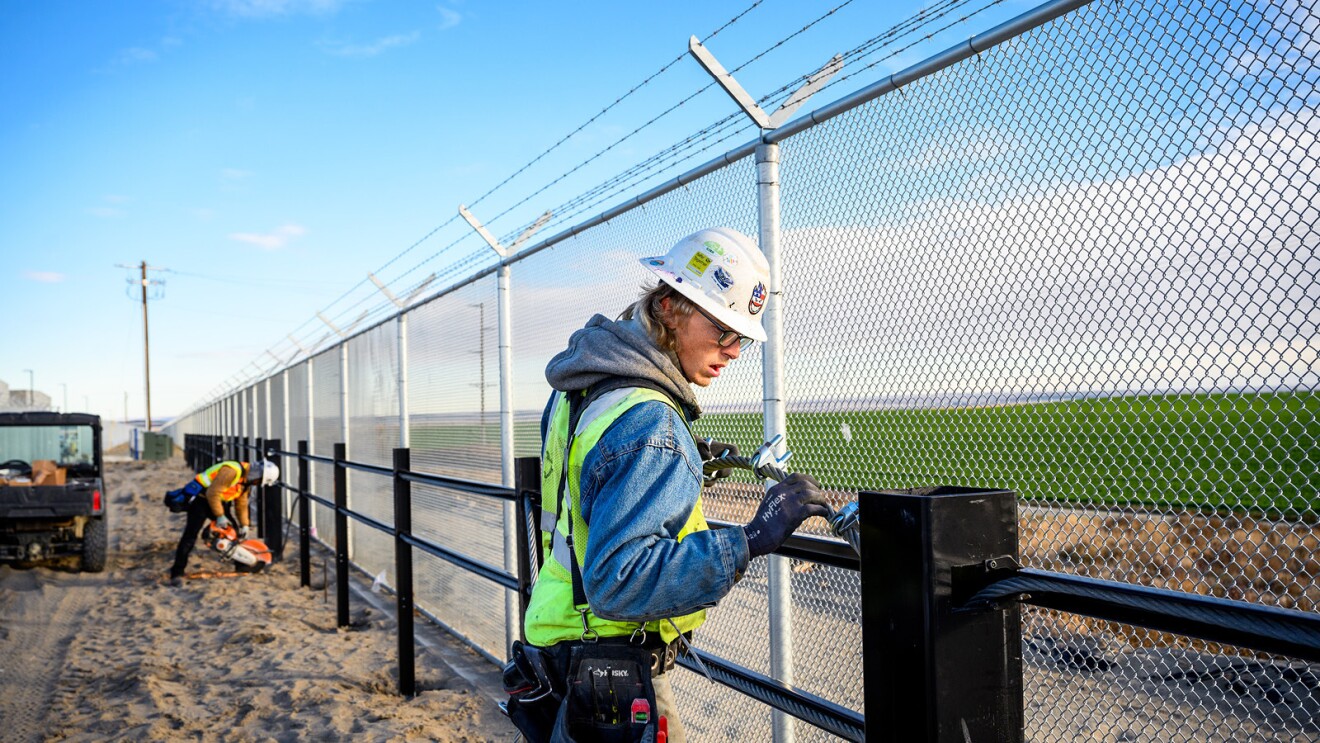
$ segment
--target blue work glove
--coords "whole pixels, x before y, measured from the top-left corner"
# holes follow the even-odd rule
[[[221,530],[228,529],[231,525],[231,523],[227,516],[223,515],[214,518],[214,522],[216,529]]]
[[[768,490],[751,522],[743,527],[747,538],[750,558],[768,554],[782,545],[804,520],[812,516],[829,517],[830,509],[819,484],[809,475],[795,473]]]
[[[698,450],[703,462],[723,456],[737,456],[739,452],[737,446],[733,444],[716,441],[712,439],[696,440]],[[728,477],[732,474],[733,468],[729,467],[717,470],[703,476],[703,485],[711,485],[716,481]]]
[[[236,529],[237,538],[241,540],[246,538],[249,531],[249,527],[245,525],[239,525]]]

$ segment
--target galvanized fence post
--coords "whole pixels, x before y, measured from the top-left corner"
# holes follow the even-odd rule
[[[411,535],[411,484],[401,474],[410,470],[410,449],[401,447],[393,450],[393,488],[395,559],[396,565],[395,578],[399,665],[399,686],[401,694],[408,697],[415,696],[415,672],[413,570],[411,548],[402,537]]]
[[[769,282],[763,323],[767,336],[763,354],[763,434],[766,441],[782,435],[775,454],[781,458],[787,449],[787,434],[784,383],[784,346],[780,227],[779,145],[762,143],[756,149],[758,184],[759,242],[769,266]],[[791,563],[788,558],[773,554],[768,557],[770,668],[772,677],[788,685],[794,684],[792,617]],[[775,743],[788,743],[793,740],[793,717],[776,709],[773,713],[773,732]]]
[[[498,269],[498,332],[501,484],[512,489],[516,482],[515,469],[514,430],[512,400],[512,371],[510,277],[511,267],[505,263]],[[517,570],[517,510],[514,503],[503,503],[504,542],[504,567],[511,572]],[[513,641],[520,636],[520,597],[510,590],[505,590],[506,649],[511,648]]]
[[[336,581],[337,627],[346,627],[350,624],[349,609],[349,587],[348,520],[345,512],[347,508],[347,471],[344,463],[347,457],[345,444],[337,441],[334,445],[334,476]]]
[[[957,487],[942,487],[859,493],[866,736],[867,741],[954,743],[988,740],[1006,743],[1023,741],[1023,690],[1020,610],[1016,602],[972,610],[959,608],[954,595],[955,582],[998,568],[998,561],[1018,559],[1016,493]]]

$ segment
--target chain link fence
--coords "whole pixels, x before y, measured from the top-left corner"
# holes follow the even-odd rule
[[[1021,561],[1032,567],[1310,612],[1319,610],[1320,308],[1320,193],[1320,16],[1309,2],[1091,3],[783,139],[781,153],[786,405],[792,469],[814,473],[839,506],[862,490],[949,484],[1013,490],[1020,495]],[[637,263],[704,225],[722,224],[756,236],[760,228],[755,164],[746,156],[511,263],[513,453],[500,450],[498,287],[488,272],[348,341],[345,366],[336,347],[273,377],[270,435],[310,440],[312,452],[326,457],[347,432],[349,459],[387,466],[404,416],[414,469],[498,484],[502,457],[538,455],[545,363],[593,313],[613,316],[631,302],[650,275]],[[1025,606],[1023,639],[1028,740],[1314,740],[1320,737],[1320,669],[1294,660]],[[771,571],[787,568],[791,632],[776,639],[792,685],[863,712],[859,577],[850,571],[807,563],[757,561],[696,637],[700,648],[770,675]],[[509,622],[503,590],[428,558],[418,562],[418,604],[493,658],[503,658]],[[414,520],[418,533],[492,565],[506,565],[501,506],[418,486]],[[762,349],[752,348],[699,396],[705,414],[695,431],[752,448],[762,440]],[[693,739],[770,740],[771,712],[695,674],[679,672],[675,680]],[[736,478],[705,495],[708,518],[745,522],[760,499],[761,485]],[[179,423],[175,433],[255,430],[223,399]],[[350,477],[350,505],[388,523],[390,500],[383,480],[356,473]],[[392,565],[390,541],[355,530],[353,561],[374,575]],[[313,491],[328,496],[331,468],[317,464]],[[799,722],[797,740],[830,738]]]

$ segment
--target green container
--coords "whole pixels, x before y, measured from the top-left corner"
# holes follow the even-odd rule
[[[143,432],[142,437],[142,444],[140,458],[144,460],[161,460],[168,459],[173,453],[173,441],[168,435],[152,432]]]

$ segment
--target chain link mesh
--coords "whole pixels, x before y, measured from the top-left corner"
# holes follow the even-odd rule
[[[336,347],[315,356],[310,360],[310,380],[312,387],[312,436],[309,446],[310,453],[318,456],[333,457],[335,443],[344,441],[340,384],[341,374],[340,349]],[[310,486],[313,493],[328,501],[334,501],[334,467],[330,464],[315,461],[312,465],[312,482]],[[334,546],[334,511],[324,506],[314,503],[311,515],[315,536],[330,545]]]
[[[852,499],[857,489],[949,485],[1011,488],[1021,495],[1022,562],[1028,566],[1311,611],[1317,608],[1316,452],[1317,426],[1316,189],[1317,20],[1313,10],[1294,3],[1094,4],[790,139],[782,149],[790,445],[797,441],[795,464]],[[1195,733],[1159,734],[1121,723],[1171,710],[1203,732],[1216,720],[1253,721],[1254,736],[1316,735],[1315,715],[1261,698],[1228,701],[1210,685],[1180,696],[1159,685],[1120,705],[1110,702],[1147,682],[1129,673],[1175,673],[1174,654],[1215,665],[1241,649],[1196,647],[1189,639],[1029,611],[1028,647],[1111,640],[1106,683],[1069,687],[1039,670],[1040,652],[1027,652],[1030,739],[1204,740]]]

